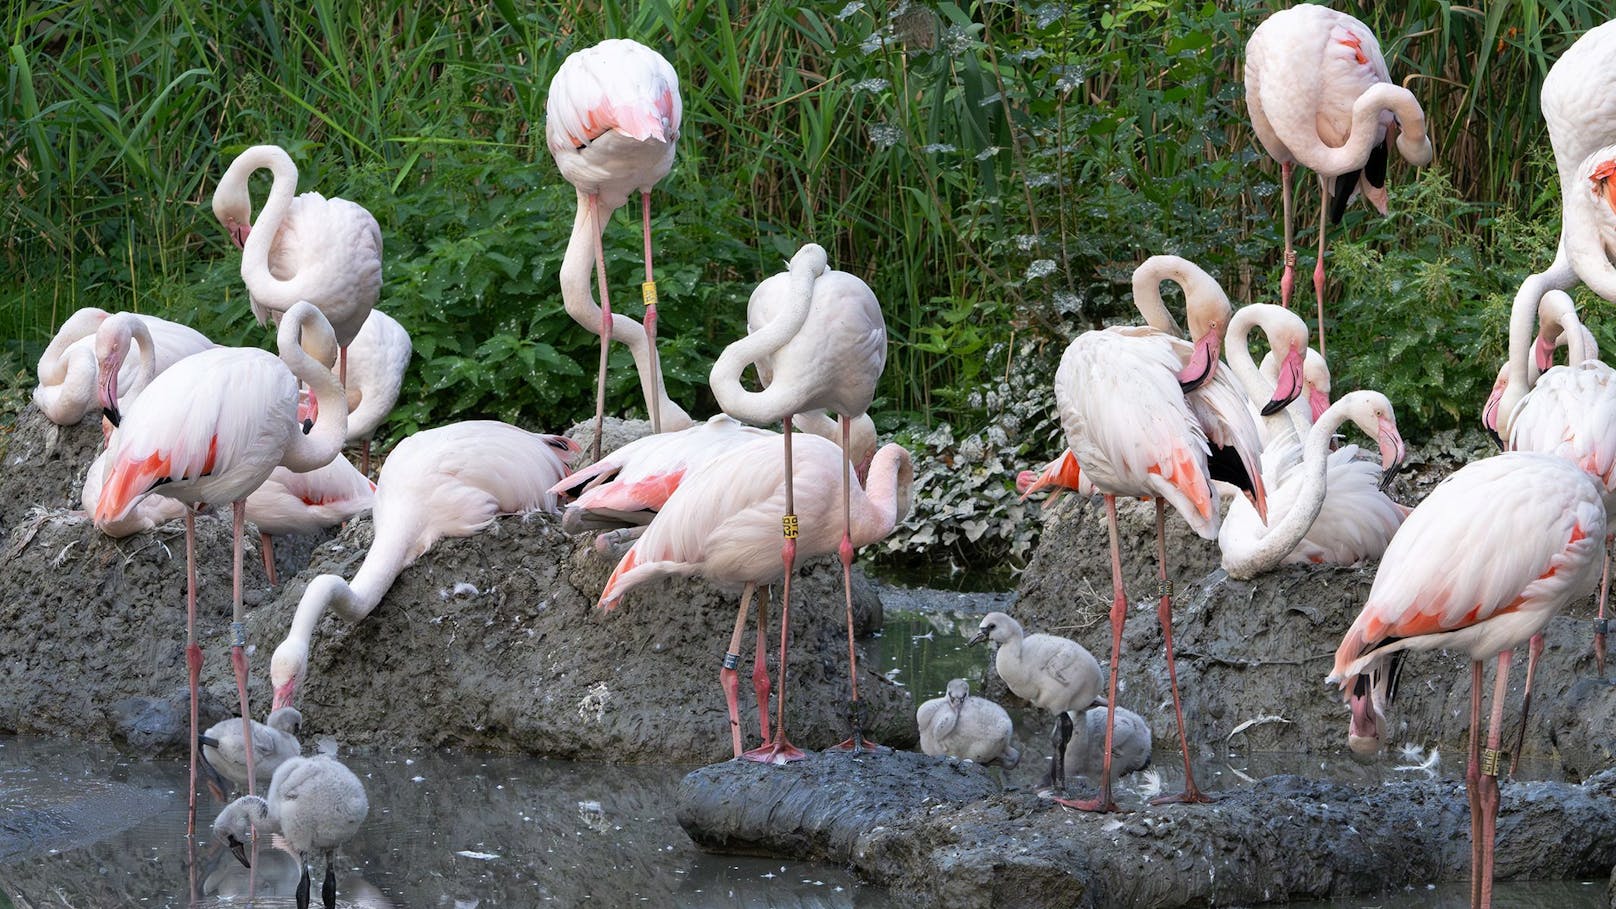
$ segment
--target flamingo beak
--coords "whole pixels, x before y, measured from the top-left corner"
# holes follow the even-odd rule
[[[1208,332],[1195,342],[1189,361],[1185,367],[1178,373],[1177,378],[1183,392],[1188,393],[1202,386],[1214,376],[1221,350],[1221,332],[1213,330]]]
[[[967,641],[967,646],[972,646],[983,642],[988,639],[988,632],[980,629],[978,633]]]
[[[1275,391],[1272,398],[1261,410],[1262,416],[1270,416],[1288,406],[1302,392],[1303,355],[1300,347],[1293,345],[1286,354],[1278,371]]]
[[[1543,334],[1539,333],[1533,345],[1533,354],[1536,367],[1540,373],[1552,368],[1554,347]]]
[[[234,225],[228,229],[229,236],[234,246],[239,250],[243,249],[246,241],[251,229],[250,225]]]
[[[1329,395],[1316,387],[1310,387],[1308,391],[1311,421],[1316,423],[1330,406]]]
[[[1406,447],[1393,421],[1383,415],[1378,422],[1378,439],[1382,460],[1382,475],[1380,487],[1383,492],[1389,485],[1406,458]]]
[[[1489,436],[1493,439],[1500,451],[1505,450],[1504,441],[1498,430],[1498,413],[1504,388],[1504,382],[1498,382],[1495,386],[1483,408],[1482,415],[1482,423]]]
[[[108,361],[101,361],[98,385],[98,395],[105,419],[115,428],[120,425],[121,417],[118,405],[118,369],[110,365]]]
[[[233,834],[227,836],[227,842],[231,852],[244,867],[251,868],[251,864],[247,856],[245,849],[245,843]]]
[[[295,692],[296,682],[295,678],[287,680],[283,685],[275,687],[272,711],[292,706],[293,697]]]

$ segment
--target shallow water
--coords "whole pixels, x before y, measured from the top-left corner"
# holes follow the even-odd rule
[[[365,782],[372,810],[360,834],[340,851],[337,862],[339,907],[479,907],[637,903],[699,907],[882,907],[891,904],[882,890],[861,885],[843,869],[823,865],[705,854],[690,842],[674,819],[677,784],[689,768],[583,764],[520,757],[427,751],[343,755]],[[183,907],[240,906],[250,884],[258,907],[292,905],[300,871],[293,857],[262,842],[252,873],[215,844],[208,826],[220,806],[201,798],[193,862],[187,848],[184,761],[129,759],[104,746],[57,740],[0,738],[0,887],[16,904],[37,907]],[[313,884],[316,906],[324,865],[316,861]]]

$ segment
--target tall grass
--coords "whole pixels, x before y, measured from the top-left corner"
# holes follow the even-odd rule
[[[828,246],[836,266],[866,278],[881,297],[894,343],[878,406],[884,422],[971,417],[974,387],[1015,364],[985,360],[992,344],[1032,337],[1052,357],[1066,335],[1124,312],[1127,271],[1146,254],[1172,250],[1204,262],[1240,301],[1271,297],[1278,266],[1276,174],[1246,126],[1240,73],[1246,35],[1278,3],[1117,0],[1104,7],[945,2],[764,3],[757,0],[470,2],[216,4],[193,0],[149,0],[106,8],[68,1],[11,5],[5,15],[4,170],[0,172],[0,336],[18,357],[32,357],[67,313],[84,304],[152,312],[194,323],[222,343],[262,342],[245,309],[238,261],[207,207],[216,178],[240,149],[265,140],[284,145],[301,168],[301,188],[358,200],[378,215],[386,243],[383,304],[415,333],[418,353],[395,431],[480,414],[558,427],[588,410],[592,339],[561,313],[555,280],[574,200],[541,141],[546,86],[564,56],[607,37],[634,37],[665,53],[683,77],[687,119],[677,166],[654,200],[671,393],[703,411],[707,363],[740,328],[745,295],[808,238]],[[1556,214],[1535,88],[1560,50],[1607,15],[1589,0],[1487,4],[1340,5],[1376,28],[1392,68],[1424,101],[1458,208],[1443,243],[1489,248],[1501,215],[1535,224]],[[609,230],[608,266],[616,282],[628,282],[638,261],[636,231]],[[610,401],[632,412],[637,398],[628,370],[617,370]],[[1403,229],[1354,220],[1345,235],[1376,243]],[[1456,419],[1444,403],[1419,409],[1434,425]],[[1493,290],[1458,288],[1461,301]],[[1521,273],[1538,260],[1498,268]]]

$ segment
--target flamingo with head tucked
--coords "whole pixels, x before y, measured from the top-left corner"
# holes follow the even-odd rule
[[[1324,255],[1327,219],[1339,222],[1352,195],[1359,191],[1384,215],[1387,202],[1385,183],[1388,139],[1394,134],[1401,157],[1418,167],[1430,162],[1433,154],[1422,109],[1411,92],[1392,82],[1376,37],[1359,19],[1321,5],[1300,4],[1270,15],[1255,29],[1246,47],[1245,80],[1247,105],[1258,140],[1282,170],[1285,246],[1281,294],[1282,305],[1288,306],[1294,281],[1295,259],[1292,222],[1292,171],[1297,162],[1317,173],[1322,191],[1317,258],[1313,278],[1318,309],[1320,350],[1324,354]]]
[[[552,79],[546,103],[546,142],[563,176],[577,190],[578,210],[560,273],[566,311],[585,328],[601,337],[596,424],[591,460],[599,460],[608,347],[614,335],[628,344],[635,360],[654,432],[691,426],[687,413],[667,399],[656,349],[657,299],[652,263],[650,216],[650,190],[672,169],[683,110],[677,75],[665,58],[652,49],[632,40],[612,39],[567,56]],[[645,282],[641,290],[646,306],[644,325],[612,312],[606,280],[602,234],[606,220],[636,191],[641,194],[645,256]],[[588,275],[591,252],[601,294],[598,308],[590,296]]]
[[[1472,816],[1472,906],[1490,906],[1498,793],[1502,713],[1512,649],[1540,631],[1562,608],[1593,591],[1604,556],[1607,520],[1600,489],[1580,467],[1564,459],[1536,452],[1510,452],[1468,464],[1439,485],[1409,516],[1385,552],[1364,607],[1339,646],[1330,679],[1339,685],[1350,708],[1349,746],[1360,755],[1372,754],[1380,748],[1385,711],[1394,692],[1399,663],[1406,651],[1445,648],[1467,653],[1472,661],[1470,757],[1466,777]],[[1486,752],[1479,747],[1483,661],[1497,655],[1498,665]]]
[[[38,365],[39,382],[32,395],[33,402],[52,422],[62,425],[76,424],[98,404],[98,385],[105,384],[118,404],[126,407],[155,376],[187,356],[215,346],[208,338],[187,326],[150,316],[128,313],[110,314],[94,307],[77,310],[62,325],[42,355]],[[131,360],[127,355],[132,346],[138,356]]]
[[[297,194],[298,170],[288,154],[276,145],[260,145],[247,148],[233,161],[220,180],[212,201],[213,212],[242,253],[241,271],[255,317],[262,324],[283,314],[299,301],[309,301],[326,317],[341,349],[340,381],[346,382],[348,348],[360,332],[379,296],[382,274],[382,237],[376,219],[358,203],[313,192]],[[257,220],[253,219],[248,180],[253,172],[267,168],[274,175],[269,197]]]
[[[725,413],[753,423],[781,422],[784,435],[784,511],[783,516],[782,667],[789,628],[790,584],[796,552],[798,528],[793,487],[792,424],[794,415],[831,410],[839,416],[843,457],[843,536],[838,551],[843,567],[849,659],[851,736],[840,746],[860,750],[868,745],[862,737],[850,575],[855,546],[851,538],[852,426],[868,410],[886,361],[887,333],[879,303],[870,288],[855,275],[828,269],[826,251],[816,244],[807,244],[792,258],[788,272],[769,277],[756,288],[747,305],[748,335],[725,348],[708,377],[715,397]],[[748,757],[775,762],[797,759],[801,754],[781,734]],[[741,373],[752,364],[764,389],[753,393],[741,385]]]
[[[327,365],[337,354],[329,324],[314,306],[300,302],[285,313],[278,332],[279,357],[253,348],[215,348],[186,358],[158,376],[123,415],[109,445],[108,466],[93,519],[100,527],[123,518],[151,492],[187,503],[233,505],[233,660],[243,723],[250,722],[246,688],[247,668],[241,574],[245,498],[279,465],[306,471],[325,465],[341,451],[347,415],[341,387]],[[196,585],[193,511],[187,510],[187,660],[191,697],[192,743],[188,832],[194,832],[196,767],[197,697],[202,654],[195,635]],[[307,383],[324,406],[307,435],[295,421],[299,381]],[[304,342],[321,351],[323,363],[304,351]]]
[[[372,309],[348,350],[348,373],[344,381],[349,409],[347,443],[359,442],[361,446],[360,473],[370,476],[371,442],[377,429],[388,417],[397,401],[413,350],[410,335],[398,321],[380,310]]]

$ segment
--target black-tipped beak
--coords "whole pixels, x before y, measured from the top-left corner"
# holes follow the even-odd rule
[[[1283,401],[1271,400],[1259,411],[1263,417],[1270,416],[1288,406],[1289,402]]]
[[[1388,469],[1383,469],[1381,478],[1378,485],[1381,492],[1386,492],[1390,487],[1396,475],[1403,467],[1403,463],[1399,463]]]
[[[308,435],[311,433],[314,426],[314,421],[311,419],[305,418],[302,425],[302,431],[304,435]]]
[[[245,843],[232,834],[228,836],[227,841],[231,852],[244,867],[252,868],[245,850]]]
[[[967,646],[970,646],[978,644],[988,639],[988,633],[985,631],[979,631],[978,633],[967,641]]]
[[[1496,431],[1489,427],[1486,430],[1487,434],[1493,441],[1497,447],[1501,452],[1505,450],[1505,445],[1501,437]]]
[[[102,407],[102,412],[105,419],[115,428],[119,427],[121,417],[117,408]]]

